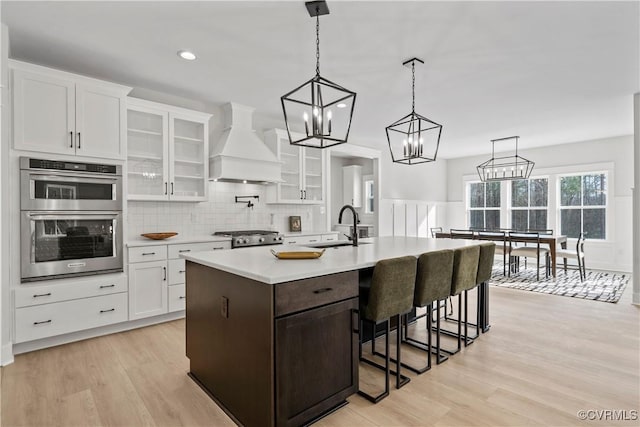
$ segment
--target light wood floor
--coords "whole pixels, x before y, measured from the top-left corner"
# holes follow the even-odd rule
[[[320,426],[414,426],[615,425],[638,425],[638,421],[580,421],[577,411],[601,409],[638,411],[640,399],[640,308],[631,305],[629,286],[621,302],[613,304],[500,288],[491,288],[491,331],[445,363],[420,376],[410,374],[411,382],[375,406],[357,396],[349,397],[350,404],[316,424]],[[4,367],[1,372],[2,426],[223,426],[234,424],[187,376],[189,364],[185,354],[184,320],[181,320],[16,356],[14,364]],[[380,372],[371,373],[362,365],[361,385],[381,378]],[[407,352],[407,359],[413,361],[415,354]]]

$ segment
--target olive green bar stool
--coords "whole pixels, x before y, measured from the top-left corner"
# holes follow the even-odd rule
[[[450,293],[451,296],[458,296],[457,342],[457,347],[456,351],[442,350],[450,354],[455,354],[461,350],[462,336],[462,293],[475,287],[479,261],[480,249],[480,245],[473,245],[454,250],[453,272]],[[465,304],[465,323],[466,322],[467,308]],[[465,303],[467,295],[465,292]]]
[[[375,340],[375,328],[378,323],[385,322],[386,326],[385,337],[385,367],[373,361],[362,357],[362,349],[360,345],[360,360],[370,365],[385,371],[385,391],[374,397],[360,389],[358,393],[375,404],[389,395],[390,359],[389,343],[390,327],[390,318],[395,317],[397,321],[396,366],[395,376],[397,389],[409,382],[409,378],[401,375],[401,334],[402,326],[401,316],[411,310],[413,305],[417,260],[414,256],[406,256],[378,261],[374,267],[370,289],[367,300],[361,302],[360,313],[361,322],[366,321],[372,322],[374,331],[372,339],[372,351]],[[364,330],[361,323],[360,331]]]
[[[465,311],[465,346],[479,336],[481,328],[485,333],[488,329],[488,302],[489,304],[488,294],[489,290],[488,283],[492,275],[496,246],[495,242],[487,242],[479,245],[480,247],[478,267],[476,280],[477,290],[477,316],[475,324],[467,322],[467,314]],[[476,327],[476,335],[473,337],[468,337],[467,328],[468,324]],[[467,291],[465,291],[465,310],[467,305]]]
[[[441,250],[422,254],[418,259],[416,281],[413,304],[414,307],[426,307],[426,320],[427,342],[425,343],[408,336],[407,323],[405,319],[405,343],[419,349],[427,352],[427,365],[422,368],[417,368],[403,364],[407,368],[419,374],[425,372],[431,368],[431,353],[436,353],[436,363],[440,364],[449,358],[441,353],[440,338],[440,315],[436,315],[436,347],[434,352],[431,338],[433,303],[436,303],[436,312],[440,313],[440,303],[444,300],[446,309],[446,300],[450,295],[453,270],[454,250]]]

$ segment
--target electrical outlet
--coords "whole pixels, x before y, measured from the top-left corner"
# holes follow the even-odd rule
[[[228,302],[229,302],[227,297],[223,296],[221,298],[221,313],[222,317],[227,318],[229,317],[229,313],[228,308],[229,310]]]

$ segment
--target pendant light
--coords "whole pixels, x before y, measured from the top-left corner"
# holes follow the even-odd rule
[[[492,155],[490,159],[477,166],[477,172],[482,182],[509,180],[529,179],[535,163],[523,157],[518,155],[518,144],[519,136],[508,137],[491,140],[492,146]],[[515,141],[515,154],[510,156],[495,157],[495,142],[502,142],[505,141]]]
[[[311,1],[304,3],[311,17],[316,17],[316,73],[314,77],[281,97],[281,100],[287,132],[289,137],[290,144],[316,148],[325,148],[347,142],[355,103],[356,93],[346,89],[320,76],[319,16],[329,14],[329,10],[325,1]],[[294,133],[292,127],[296,127],[302,135]]]
[[[425,62],[418,58],[413,58],[404,62],[403,65],[411,68],[412,72],[412,106],[411,113],[398,120],[386,128],[386,132],[389,146],[393,162],[412,165],[421,163],[432,162],[436,160],[442,129],[441,125],[415,112],[415,67],[416,63],[421,64]]]

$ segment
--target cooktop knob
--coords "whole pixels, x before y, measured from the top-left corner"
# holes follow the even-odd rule
[[[261,237],[257,240],[261,243],[265,241],[265,238]]]
[[[237,239],[236,242],[236,244],[242,244],[243,242],[243,240],[241,239]]]

